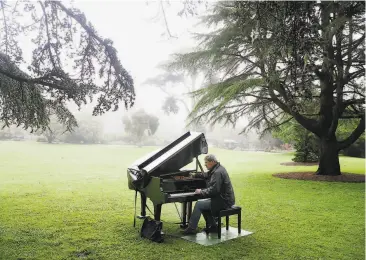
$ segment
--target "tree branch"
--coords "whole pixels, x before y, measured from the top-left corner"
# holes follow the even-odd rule
[[[348,43],[348,47],[347,54],[348,58],[346,67],[345,71],[344,78],[348,78],[349,72],[352,62],[352,47],[353,31],[352,18],[350,18],[349,25],[349,30]]]
[[[189,115],[191,112],[188,107],[186,103],[183,99],[177,98],[177,100],[181,102],[184,106],[186,109]]]
[[[318,135],[319,135],[320,131],[319,126],[318,128],[317,122],[316,120],[307,118],[289,108],[286,104],[282,103],[274,93],[272,89],[269,89],[269,93],[274,103],[278,106],[285,112],[294,117],[296,121],[300,123],[303,127],[312,132]]]
[[[352,73],[348,73],[348,74],[344,81],[344,84],[346,84],[354,79],[359,77],[365,74],[365,69],[363,67],[358,70]]]
[[[293,119],[293,117],[290,117],[290,118],[284,121],[273,126],[270,126],[264,129],[263,132],[267,132],[277,128],[281,126],[282,125],[286,124],[287,123]]]
[[[40,78],[26,78],[21,76],[15,75],[2,69],[0,65],[0,73],[16,81],[31,84],[38,84],[50,87],[54,89],[62,90],[63,91],[68,92],[71,90],[60,85],[48,82],[43,80],[44,77]]]
[[[111,62],[114,68],[116,73],[116,77],[118,78],[120,82],[125,82],[129,80],[125,77],[129,75],[128,74],[127,72],[122,66],[119,62],[118,58],[114,49],[110,44],[110,41],[106,40],[104,40],[96,34],[94,30],[86,24],[86,20],[77,15],[69,9],[64,6],[60,1],[53,1],[52,3],[58,6],[70,17],[71,17],[80,24],[81,27],[92,37],[105,47],[105,51],[107,52]],[[131,85],[130,87],[131,91],[133,88]],[[120,77],[123,76],[123,78]]]
[[[42,2],[40,0],[39,3],[40,4],[43,11],[44,16],[45,20],[46,29],[47,39],[47,47],[51,62],[54,68],[54,69],[59,68],[56,65],[54,58],[52,54],[51,47],[50,37],[49,28],[49,24],[47,14],[44,6]]]
[[[160,2],[161,7],[163,14],[163,16],[166,28],[168,33],[171,38],[179,38],[177,37],[172,35],[169,28],[166,16],[165,10],[163,5],[163,1],[160,0],[159,2]]]
[[[353,119],[360,118],[364,117],[364,114],[355,114],[351,115],[344,115],[340,116],[340,119]]]
[[[364,114],[362,118],[361,118],[359,123],[355,130],[353,131],[349,137],[342,141],[338,142],[337,149],[338,147],[338,151],[339,151],[346,148],[355,142],[362,134],[365,130],[365,118]]]
[[[8,29],[6,21],[7,20],[5,16],[5,12],[4,10],[5,8],[4,3],[5,2],[1,1],[1,5],[3,17],[4,27],[5,32],[6,44],[5,43],[6,47],[5,45],[6,49],[6,55],[8,55],[8,44],[9,46],[8,39]]]

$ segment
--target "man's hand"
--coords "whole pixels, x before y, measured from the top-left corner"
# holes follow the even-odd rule
[[[201,194],[201,189],[196,189],[195,192],[195,194]]]

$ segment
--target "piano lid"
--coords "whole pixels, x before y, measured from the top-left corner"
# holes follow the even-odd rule
[[[171,143],[165,147],[157,151],[155,151],[150,154],[142,159],[137,160],[134,165],[138,167],[141,170],[143,170],[147,173],[152,176],[158,176],[161,174],[168,173],[173,171],[177,171],[186,165],[192,162],[194,158],[202,154],[207,154],[208,150],[207,142],[203,133],[195,132],[187,132]]]

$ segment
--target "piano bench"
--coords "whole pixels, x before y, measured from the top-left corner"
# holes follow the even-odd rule
[[[241,232],[241,207],[234,205],[230,208],[226,209],[220,211],[218,217],[218,238],[221,239],[221,218],[225,216],[226,218],[226,230],[229,230],[229,216],[233,215],[237,215],[238,217],[238,234],[242,233]]]

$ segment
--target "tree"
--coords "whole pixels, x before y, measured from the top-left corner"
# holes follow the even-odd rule
[[[51,116],[50,118],[50,122],[46,129],[44,130],[38,130],[36,133],[40,134],[38,135],[43,135],[47,140],[48,143],[52,143],[66,131],[65,126],[58,122],[56,117],[55,116]]]
[[[24,139],[24,138],[27,134],[27,132],[14,126],[12,126],[2,129],[0,129],[0,140],[19,140]]]
[[[2,38],[0,45],[0,119],[7,126],[12,124],[21,125],[26,129],[46,129],[50,122],[49,115],[54,114],[58,119],[69,130],[78,125],[76,119],[67,107],[66,102],[74,102],[79,108],[88,101],[93,102],[93,98],[97,97],[97,102],[93,111],[93,115],[99,115],[110,110],[117,110],[122,100],[126,108],[133,106],[135,96],[132,78],[119,61],[116,50],[113,46],[112,40],[101,37],[79,9],[69,8],[59,1],[38,1],[37,3],[28,1],[19,1],[12,3],[2,0],[0,4],[2,19],[1,25]],[[28,44],[33,47],[31,61],[26,61],[23,57],[23,51],[18,44],[20,36],[27,36],[34,45]]]
[[[294,157],[292,160],[296,162],[304,162],[302,163],[311,162],[319,162],[319,142],[317,137],[312,133],[307,130],[295,121],[291,119],[291,121],[281,126],[277,129],[273,131],[273,136],[280,139],[285,142],[293,144],[296,150]]]
[[[180,105],[183,106],[188,115],[192,112],[197,100],[193,97],[187,96],[186,94],[198,90],[197,81],[198,76],[197,71],[192,70],[192,72],[188,75],[174,71],[168,70],[162,64],[163,73],[152,78],[147,79],[144,84],[153,86],[158,88],[167,96],[162,106],[162,109],[167,115],[172,114],[177,114],[180,109]],[[199,131],[204,132],[205,128],[202,122],[196,122],[190,125],[193,131]]]
[[[153,86],[158,88],[167,96],[162,107],[163,111],[168,115],[172,113],[176,115],[179,111],[179,107],[178,103],[182,104],[188,113],[191,113],[190,105],[182,96],[174,93],[173,89],[179,87],[176,85],[185,85],[185,78],[184,74],[180,73],[176,73],[168,71],[164,71],[163,73],[152,78],[147,79],[144,84]],[[191,91],[195,90],[194,85],[193,83],[189,89]],[[192,75],[192,82],[194,82],[195,75]]]
[[[200,99],[190,116],[192,122],[206,118],[213,124],[220,121],[234,125],[237,119],[246,115],[253,115],[247,128],[257,127],[265,131],[269,131],[293,119],[303,127],[317,136],[320,141],[320,157],[317,175],[341,175],[338,153],[358,139],[365,129],[364,91],[365,37],[365,2],[257,2],[242,1],[238,2],[223,2],[217,3],[211,14],[202,18],[204,23],[211,25],[220,25],[211,33],[197,35],[201,40],[197,51],[176,55],[170,65],[171,69],[184,69],[208,67],[221,76],[221,82],[199,90],[192,94]],[[358,124],[350,135],[338,141],[335,134],[340,120],[358,119]],[[305,109],[312,106],[319,108],[316,114],[310,113]]]
[[[148,114],[142,109],[141,109],[133,113],[131,117],[125,116],[122,119],[123,124],[124,126],[124,130],[131,135],[134,139],[135,143],[139,144],[140,145],[142,141],[144,136],[147,135],[151,136],[154,135],[158,128],[159,124],[159,120],[156,116]]]
[[[64,142],[68,143],[87,144],[96,144],[101,142],[102,140],[103,127],[101,123],[98,119],[99,118],[92,118],[94,117],[84,115],[78,119],[79,123],[77,127],[71,132],[65,133],[66,134],[62,138]]]

